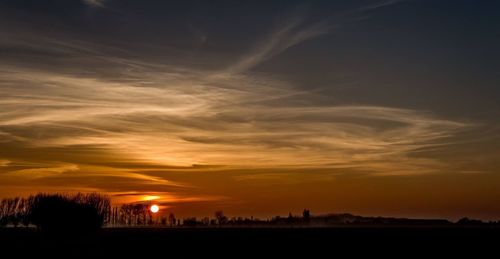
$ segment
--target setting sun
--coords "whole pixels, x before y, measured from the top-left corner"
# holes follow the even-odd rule
[[[155,213],[159,212],[159,206],[157,205],[153,205],[150,207],[150,211],[153,213]]]

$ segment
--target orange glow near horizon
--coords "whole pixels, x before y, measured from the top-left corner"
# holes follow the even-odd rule
[[[142,200],[145,201],[149,201],[156,200],[160,199],[160,196],[154,195],[147,195],[143,197]]]

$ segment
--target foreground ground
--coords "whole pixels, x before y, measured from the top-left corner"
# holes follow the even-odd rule
[[[16,255],[61,255],[69,258],[76,255],[101,256],[135,256],[164,255],[157,258],[166,258],[174,255],[188,255],[201,254],[205,255],[237,258],[243,256],[263,257],[271,254],[279,256],[303,254],[310,255],[337,255],[341,253],[358,254],[398,255],[404,257],[411,255],[430,255],[438,252],[445,255],[464,252],[475,255],[492,252],[499,248],[500,240],[500,228],[482,227],[340,227],[338,228],[173,228],[105,228],[97,233],[82,235],[49,235],[40,233],[33,229],[12,228],[0,229],[0,248],[4,255],[14,251]]]

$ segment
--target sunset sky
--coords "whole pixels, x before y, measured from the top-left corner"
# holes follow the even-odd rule
[[[211,216],[216,209],[230,215],[266,217],[299,212],[308,207],[312,214],[347,212],[366,215],[456,219],[464,216],[500,220],[500,1],[466,0],[217,1],[59,0],[0,0],[0,198],[43,192],[101,192],[111,196],[115,204],[152,201],[180,216]]]

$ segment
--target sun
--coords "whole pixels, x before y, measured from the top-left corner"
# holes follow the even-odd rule
[[[157,213],[159,210],[159,206],[155,204],[150,207],[150,211],[153,213]]]

